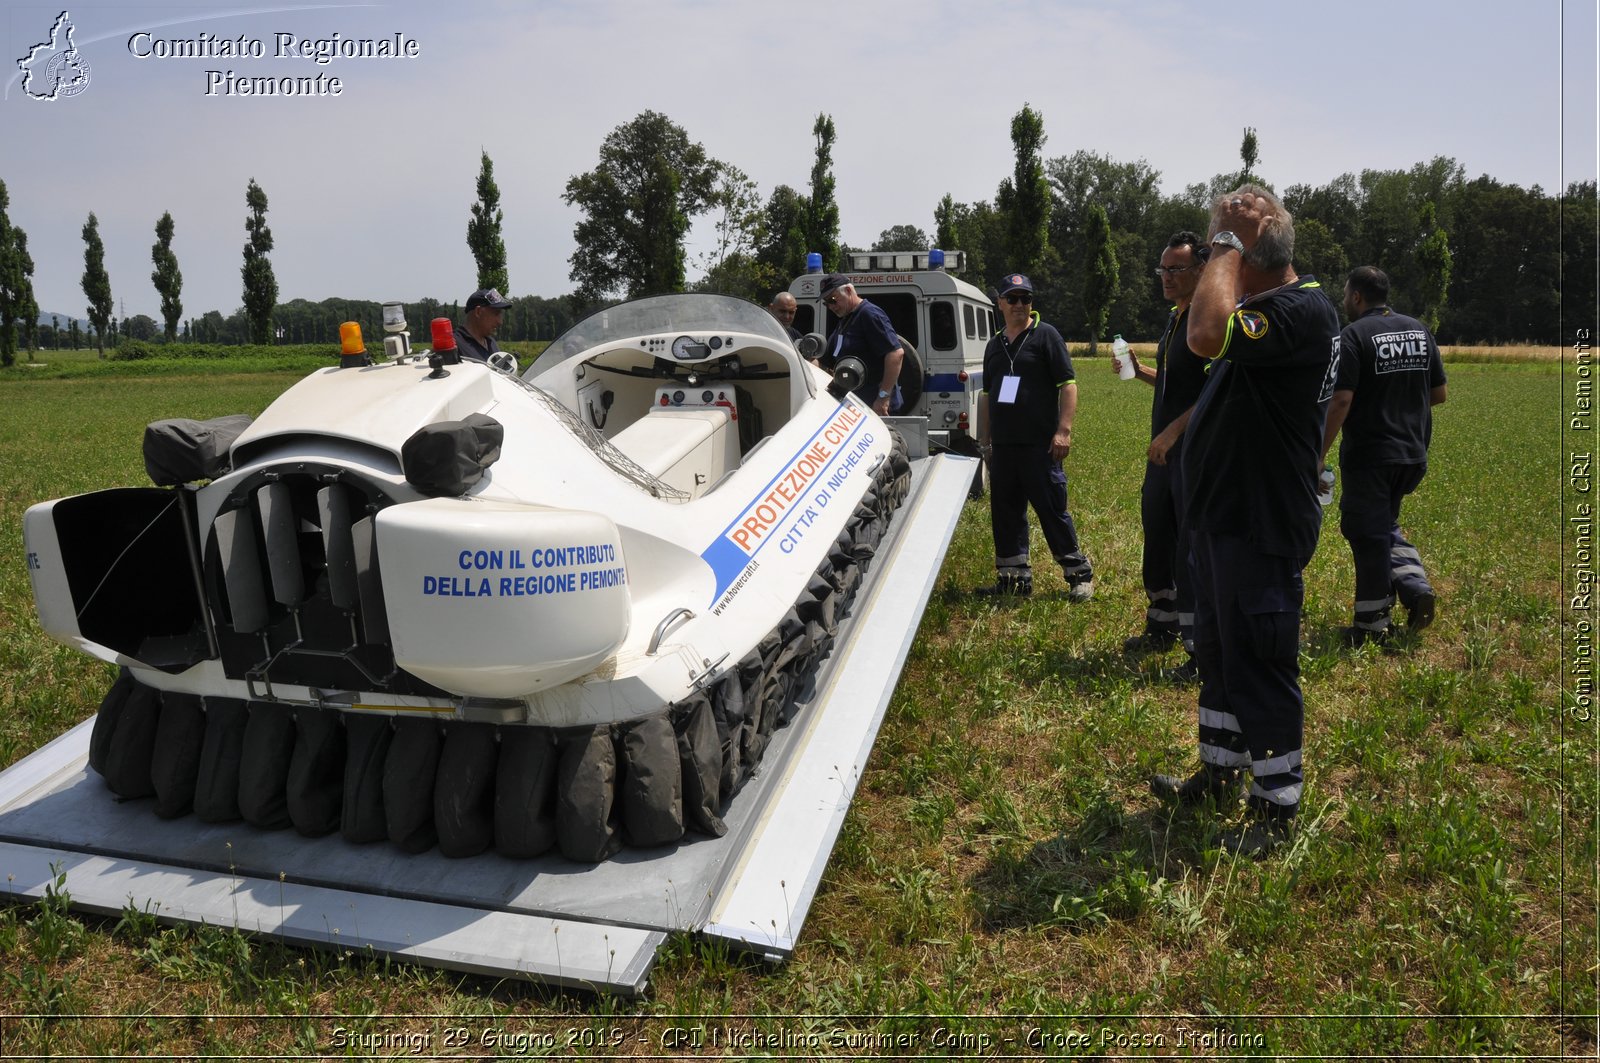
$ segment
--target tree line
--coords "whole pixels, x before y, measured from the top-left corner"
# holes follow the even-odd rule
[[[1143,158],[1129,163],[1086,150],[1046,158],[1043,116],[1026,103],[1012,120],[1013,165],[990,199],[963,204],[947,194],[932,209],[933,236],[913,222],[890,226],[864,249],[843,242],[832,157],[837,131],[831,115],[818,114],[812,127],[813,163],[804,190],[782,183],[765,195],[739,166],[713,158],[667,115],[647,110],[604,137],[594,169],[570,177],[561,198],[581,211],[569,264],[574,292],[559,297],[513,296],[499,337],[506,340],[551,339],[590,310],[619,299],[686,290],[720,292],[764,302],[805,269],[807,253],[819,253],[825,269],[838,269],[852,250],[962,249],[967,255],[961,277],[986,290],[1005,272],[1025,272],[1036,282],[1038,309],[1069,336],[1095,343],[1113,331],[1144,338],[1159,334],[1168,312],[1150,273],[1171,233],[1186,229],[1205,234],[1213,198],[1248,181],[1275,190],[1297,219],[1296,269],[1324,279],[1335,300],[1346,273],[1356,265],[1375,264],[1391,275],[1395,306],[1430,323],[1442,343],[1565,343],[1572,329],[1595,325],[1597,198],[1595,182],[1577,182],[1555,195],[1481,175],[1470,180],[1457,160],[1441,156],[1403,170],[1351,170],[1318,187],[1300,183],[1276,190],[1261,163],[1259,137],[1246,127],[1240,148],[1241,167],[1169,195],[1161,192],[1161,173]],[[18,346],[113,345],[121,338],[230,344],[328,341],[343,321],[358,321],[369,338],[381,335],[382,304],[371,300],[277,301],[266,193],[252,178],[247,185],[240,310],[183,318],[182,274],[171,245],[176,223],[168,211],[155,224],[151,280],[161,298],[161,324],[142,314],[117,322],[95,213],[82,226],[88,328],[39,325],[26,233],[8,221],[9,194],[0,180],[0,363],[11,365]],[[499,191],[485,150],[465,234],[483,287],[510,293]],[[408,328],[424,338],[433,316],[458,317],[459,305],[426,298],[407,305]],[[692,283],[685,242],[696,217],[712,221],[712,246],[696,258]]]
[[[1243,130],[1239,168],[1169,195],[1161,191],[1161,173],[1143,158],[1129,163],[1087,150],[1046,158],[1043,116],[1026,104],[1011,121],[1014,164],[991,199],[962,204],[946,194],[933,209],[933,237],[914,223],[884,229],[867,250],[961,249],[967,253],[962,277],[987,291],[1004,272],[1025,272],[1035,281],[1039,311],[1069,335],[1095,342],[1113,332],[1148,338],[1161,332],[1168,310],[1151,273],[1170,235],[1183,229],[1207,233],[1210,205],[1217,196],[1248,181],[1274,190],[1297,219],[1296,270],[1323,278],[1336,304],[1345,275],[1356,265],[1377,264],[1392,277],[1395,306],[1428,321],[1443,343],[1564,343],[1574,328],[1595,325],[1597,199],[1595,182],[1573,183],[1556,195],[1483,176],[1469,179],[1456,159],[1438,157],[1403,170],[1347,171],[1325,184],[1275,188],[1261,161],[1261,143],[1253,127]],[[571,178],[564,198],[584,211],[570,263],[580,305],[683,288],[683,239],[690,217],[710,212],[717,239],[692,287],[765,301],[804,269],[806,252],[820,252],[825,269],[839,269],[850,246],[841,242],[831,155],[836,133],[831,117],[819,114],[813,129],[816,155],[807,191],[780,184],[764,199],[737,166],[713,160],[665,115],[646,111],[605,138],[595,170]]]

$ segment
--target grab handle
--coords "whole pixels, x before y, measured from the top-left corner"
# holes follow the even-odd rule
[[[647,649],[647,655],[655,655],[662,641],[669,631],[683,622],[694,617],[694,612],[686,607],[678,607],[669,613],[657,626]]]

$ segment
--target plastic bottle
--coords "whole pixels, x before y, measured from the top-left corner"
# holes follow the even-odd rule
[[[1125,380],[1133,379],[1136,375],[1135,367],[1131,355],[1129,346],[1120,334],[1115,334],[1112,345],[1113,355],[1118,361],[1118,370],[1120,379]]]
[[[1317,497],[1320,504],[1325,507],[1332,504],[1336,477],[1335,471],[1331,465],[1325,464],[1324,468],[1319,476]]]

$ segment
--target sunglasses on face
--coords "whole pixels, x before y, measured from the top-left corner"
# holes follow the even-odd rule
[[[1032,300],[1032,294],[1023,292],[1009,294],[1004,298],[1007,303],[1012,305],[1031,304]]]
[[[1155,275],[1159,278],[1165,275],[1172,276],[1176,276],[1192,269],[1194,266],[1168,267],[1162,267],[1158,266],[1154,270]]]
[[[826,297],[822,300],[825,306],[829,308],[832,308],[840,297],[836,295],[831,295]]]

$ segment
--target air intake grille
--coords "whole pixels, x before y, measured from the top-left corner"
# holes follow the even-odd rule
[[[382,486],[353,477],[347,470],[296,465],[292,472],[265,472],[242,483],[228,499],[213,525],[206,552],[207,586],[226,675],[251,682],[254,697],[271,697],[274,684],[324,689],[419,694],[444,694],[394,666],[374,531],[374,514],[393,501]]]

